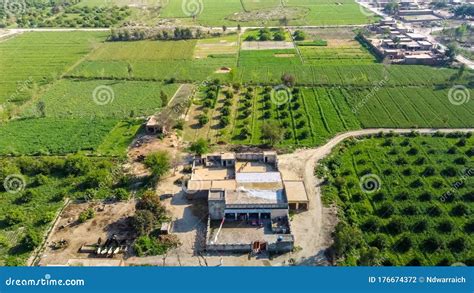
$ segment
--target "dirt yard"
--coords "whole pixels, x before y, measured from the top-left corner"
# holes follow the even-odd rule
[[[45,249],[40,257],[39,266],[64,265],[119,265],[125,255],[118,255],[113,258],[98,258],[91,254],[79,252],[83,244],[92,245],[97,243],[100,237],[103,243],[109,238],[116,234],[117,239],[132,239],[131,230],[127,218],[135,213],[135,200],[126,202],[112,203],[108,204],[100,203],[85,203],[79,204],[73,203],[68,205],[60,216],[59,220],[53,230],[50,236],[47,240]],[[95,212],[94,218],[83,223],[78,222],[79,214],[91,207]],[[62,248],[58,248],[55,244],[63,242],[64,240],[67,244]]]

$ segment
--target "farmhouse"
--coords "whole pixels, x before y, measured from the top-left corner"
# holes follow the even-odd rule
[[[413,33],[411,30],[399,24],[391,18],[384,18],[377,25],[370,27],[371,35],[363,38],[372,48],[375,53],[380,57],[389,59],[392,63],[409,64],[415,64],[436,65],[442,63],[445,59],[444,53],[436,48],[432,43],[428,41],[425,35]]]
[[[154,116],[150,116],[152,117],[149,117],[145,125],[146,132],[149,134],[158,134],[162,133],[165,134],[167,133],[166,126],[157,119],[158,118]]]
[[[201,196],[207,198],[209,215],[206,247],[208,251],[251,251],[257,253],[262,251],[279,252],[290,251],[293,247],[294,239],[291,233],[289,218],[289,210],[307,210],[309,201],[303,181],[284,181],[278,169],[278,160],[276,152],[265,152],[261,153],[228,153],[210,154],[194,159],[192,175],[188,185],[188,193],[194,197]]]

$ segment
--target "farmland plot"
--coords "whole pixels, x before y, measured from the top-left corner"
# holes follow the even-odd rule
[[[386,135],[382,137],[363,139],[342,145],[322,164],[329,168],[325,173],[330,183],[323,188],[323,199],[328,203],[334,203],[339,206],[341,223],[336,229],[336,242],[342,240],[341,236],[351,230],[362,237],[354,240],[359,243],[350,247],[340,255],[339,262],[343,265],[433,265],[444,266],[462,262],[469,266],[473,264],[471,245],[474,239],[474,222],[472,216],[474,206],[473,197],[474,181],[472,175],[474,170],[473,155],[474,140],[470,135],[430,136],[405,137],[396,135]],[[374,251],[373,263],[366,263],[362,256],[370,249]]]
[[[346,93],[347,100],[357,115],[363,127],[398,127],[402,128],[419,127],[472,127],[471,119],[474,114],[474,105],[472,101],[459,105],[450,102],[449,93],[449,89],[439,90],[417,87],[397,87],[393,88],[384,88],[378,91],[363,90]],[[470,95],[474,94],[474,92],[471,88]]]
[[[31,119],[12,121],[0,125],[0,155],[16,155],[20,154],[33,155],[65,154],[80,151],[95,151],[104,139],[117,123],[116,119],[85,118],[77,119],[41,118],[39,119]]]
[[[61,75],[103,41],[108,33],[102,32],[29,32],[17,36],[9,40],[0,43],[0,103],[7,101],[18,103],[23,102],[31,97],[37,86],[47,84]]]
[[[134,116],[145,116],[153,114],[161,109],[161,103],[160,94],[162,90],[169,99],[173,96],[179,85],[177,84],[166,84],[155,82],[100,80],[91,81],[71,80],[66,79],[55,83],[39,100],[44,103],[44,112],[47,117],[108,117],[125,118],[129,117],[132,112]],[[23,112],[23,116],[39,115],[36,104],[28,106]]]

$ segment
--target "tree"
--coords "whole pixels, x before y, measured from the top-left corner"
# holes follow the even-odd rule
[[[168,105],[169,99],[165,92],[162,89],[160,93],[160,98],[162,105],[162,107],[166,107]]]
[[[397,241],[396,242],[393,249],[399,252],[406,252],[411,249],[412,245],[413,247],[413,242],[409,235],[404,235]]]
[[[461,236],[449,242],[448,247],[448,248],[456,253],[459,253],[464,251],[470,248],[470,243],[468,239],[463,236]]]
[[[36,191],[29,189],[25,191],[17,200],[18,203],[23,204],[31,202],[34,199],[32,198],[38,197],[38,193]]]
[[[370,247],[370,248],[363,250],[359,259],[359,265],[362,266],[377,266],[381,264],[383,259],[380,254],[378,248],[374,247]]]
[[[281,78],[282,83],[285,85],[289,87],[293,87],[295,85],[296,81],[295,77],[291,74],[287,73],[284,73]]]
[[[306,36],[305,32],[301,30],[296,30],[293,35],[295,40],[297,41],[301,41],[305,40]]]
[[[423,240],[420,245],[420,249],[428,253],[432,253],[439,249],[441,249],[444,245],[443,241],[438,237],[436,236],[432,236]]]
[[[209,152],[209,146],[208,141],[202,138],[199,138],[198,140],[192,143],[190,147],[190,151],[191,151],[197,155],[202,155]]]
[[[26,216],[23,210],[15,208],[16,209],[11,209],[11,210],[7,212],[4,218],[4,222],[9,226],[12,226],[16,224],[20,223],[26,220]]]
[[[454,8],[454,15],[457,17],[463,18],[468,17],[473,17],[474,15],[474,4],[464,4]]]
[[[209,118],[208,116],[204,114],[200,114],[199,116],[198,114],[198,123],[202,126],[203,126],[209,122]]]
[[[447,49],[445,53],[451,63],[453,61],[458,53],[458,48],[456,44],[455,43],[451,43],[447,45]]]
[[[384,6],[384,12],[388,14],[396,14],[394,13],[398,12],[399,7],[399,3],[396,1],[392,1],[388,3]]]
[[[279,143],[283,138],[283,129],[279,126],[277,122],[273,121],[263,124],[262,129],[262,134],[263,138],[265,138],[271,146],[275,146],[274,145]]]
[[[133,228],[139,236],[145,235],[148,235],[156,226],[157,225],[157,221],[154,215],[151,211],[147,210],[138,210],[135,215],[132,219],[131,223]]]
[[[351,250],[359,247],[363,241],[362,234],[360,230],[347,224],[347,223],[341,221],[337,225],[334,234],[334,242],[333,247],[337,256],[340,257],[344,256]]]
[[[30,229],[26,232],[26,234],[22,239],[20,243],[20,246],[25,249],[25,250],[30,251],[34,249],[41,244],[41,237],[39,233],[34,230]]]
[[[147,167],[151,169],[154,176],[159,180],[164,175],[168,172],[171,166],[171,159],[169,153],[166,151],[159,151],[152,153],[147,156],[144,162]]]

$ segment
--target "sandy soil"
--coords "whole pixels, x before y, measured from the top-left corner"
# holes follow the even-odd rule
[[[85,259],[85,263],[92,263],[87,261],[87,259],[99,260],[100,265],[106,265],[109,261],[114,265],[123,259],[124,255],[118,255],[113,258],[98,258],[87,253],[79,253],[81,246],[85,244],[90,245],[96,244],[100,237],[103,241],[115,235],[120,239],[127,239],[131,240],[133,235],[130,234],[130,228],[128,224],[127,217],[132,216],[135,212],[135,200],[130,200],[132,201],[107,204],[101,203],[91,203],[71,204],[65,209],[61,215],[58,223],[47,240],[45,249],[41,256],[39,266],[58,265],[64,265],[71,264],[71,259],[75,263],[80,263],[80,259]],[[83,223],[76,222],[80,213],[89,208],[93,208],[95,212],[95,217]],[[52,244],[66,239],[68,243],[67,247],[60,249],[53,249]],[[128,244],[132,243],[129,240]]]

